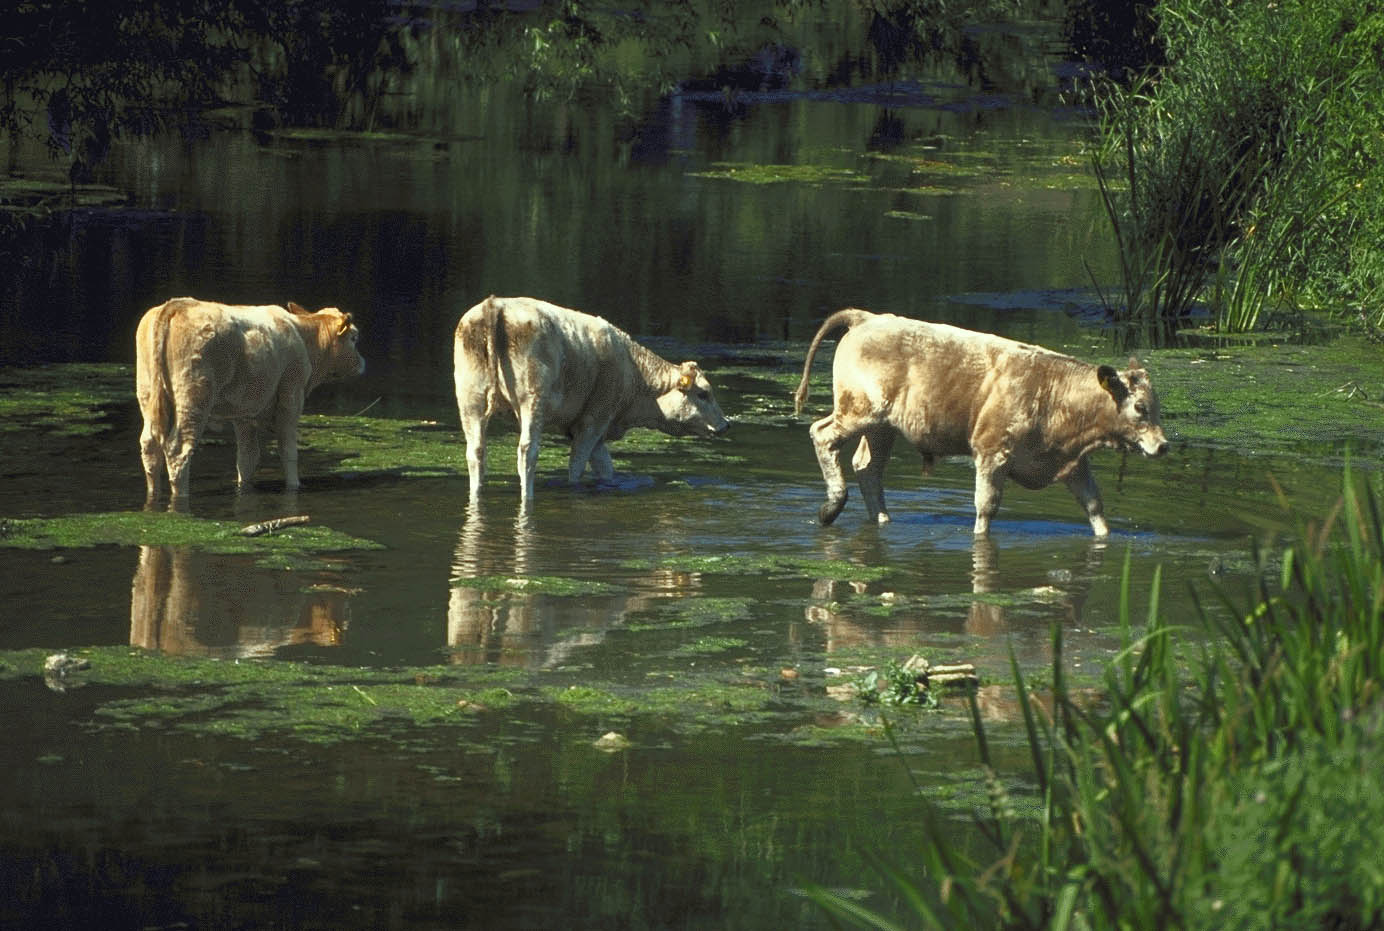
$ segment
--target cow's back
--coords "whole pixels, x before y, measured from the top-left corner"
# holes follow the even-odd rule
[[[533,298],[489,298],[469,309],[462,317],[455,332],[455,375],[459,394],[482,387],[491,394],[491,406],[514,411],[524,408],[535,410],[548,430],[565,430],[598,394],[618,395],[628,389],[623,374],[631,368],[623,334],[603,319]]]
[[[987,419],[1015,420],[1029,415],[1024,409],[1043,393],[1035,388],[1056,373],[1064,376],[1073,359],[1043,348],[993,335],[937,323],[879,314],[848,331],[840,340],[833,366],[835,401],[838,412],[893,424],[913,444],[933,455],[960,455],[970,453],[977,425]]]
[[[308,363],[305,348],[285,309],[275,306],[233,306],[210,302],[183,300],[169,305],[164,353],[165,368],[172,390],[180,405],[196,400],[209,405],[207,412],[213,419],[232,421],[256,417],[272,406],[286,378],[306,382]]]

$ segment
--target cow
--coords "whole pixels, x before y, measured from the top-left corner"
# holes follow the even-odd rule
[[[937,456],[970,454],[976,467],[974,535],[987,535],[1007,478],[1035,491],[1061,480],[1083,508],[1096,538],[1108,536],[1101,497],[1087,458],[1098,448],[1115,447],[1160,457],[1169,447],[1160,423],[1159,401],[1146,371],[1133,359],[1124,373],[1106,365],[1097,366],[1033,345],[946,325],[846,308],[825,319],[810,345],[794,406],[799,414],[808,395],[810,369],[819,346],[826,335],[844,326],[833,363],[834,411],[811,425],[810,436],[828,489],[818,517],[823,526],[835,520],[848,500],[841,455],[858,440],[852,461],[869,517],[882,524],[890,521],[883,499],[883,474],[898,433],[921,452],[928,472]]]
[[[496,411],[508,411],[517,418],[519,427],[517,465],[523,508],[532,503],[541,432],[563,435],[570,439],[569,483],[579,483],[589,463],[599,480],[608,481],[614,476],[608,444],[635,427],[653,428],[674,436],[720,436],[730,425],[716,402],[711,385],[696,362],[670,363],[634,341],[628,334],[601,318],[528,297],[490,297],[467,310],[456,327],[454,342],[454,380],[461,425],[465,440],[471,498],[478,500],[485,470],[486,424]]]
[[[297,448],[298,425],[305,397],[319,384],[360,375],[366,366],[357,348],[359,333],[350,314],[331,306],[312,313],[297,304],[249,306],[228,305],[188,297],[172,299],[145,312],[136,333],[136,392],[143,419],[140,446],[149,504],[162,495],[166,476],[174,505],[186,505],[189,491],[189,465],[195,448],[208,424],[231,422],[237,443],[237,487],[243,490],[251,481],[259,459],[259,428],[274,425],[287,491],[298,489]]]

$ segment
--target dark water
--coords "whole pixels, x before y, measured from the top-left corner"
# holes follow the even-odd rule
[[[926,481],[901,453],[889,480],[893,525],[867,528],[857,498],[832,529],[813,523],[822,488],[802,420],[790,417],[786,388],[764,415],[766,388],[729,376],[717,382],[735,426],[716,468],[697,460],[680,482],[649,480],[615,449],[622,487],[592,493],[541,485],[531,520],[517,520],[515,479],[502,469],[479,508],[467,510],[460,442],[453,477],[313,482],[291,504],[279,500],[272,456],[259,494],[235,498],[226,447],[208,447],[193,463],[196,514],[245,522],[290,511],[385,546],[312,571],[261,569],[251,559],[155,547],[96,547],[55,554],[0,550],[0,648],[130,646],[179,655],[362,667],[433,666],[512,669],[514,690],[753,684],[774,698],[754,714],[568,712],[559,701],[528,703],[427,728],[391,718],[357,739],[323,745],[282,733],[256,740],[214,735],[190,720],[111,726],[102,709],[127,696],[97,687],[51,691],[36,674],[0,684],[7,764],[0,783],[0,922],[10,925],[133,927],[772,927],[821,925],[821,915],[795,891],[807,883],[878,890],[866,850],[907,862],[923,839],[908,774],[962,796],[975,788],[976,753],[960,708],[914,717],[901,761],[879,735],[834,739],[832,730],[871,724],[874,712],[826,697],[841,668],[927,651],[974,662],[990,686],[1007,680],[1010,648],[1030,671],[1049,662],[1049,625],[1062,624],[1073,672],[1095,675],[1116,648],[1121,566],[1133,554],[1135,613],[1142,610],[1154,564],[1163,565],[1165,611],[1194,620],[1189,590],[1241,556],[1270,471],[1308,500],[1335,482],[1328,471],[1176,445],[1160,463],[1096,458],[1115,538],[1095,544],[1065,490],[1009,490],[991,544],[972,542],[969,469],[946,462]],[[947,321],[1109,359],[1109,339],[1087,324],[1089,273],[1108,281],[1112,261],[1097,198],[1077,156],[1081,122],[1060,106],[1049,84],[977,87],[925,75],[886,86],[753,92],[733,102],[698,92],[654,98],[630,117],[590,99],[536,105],[506,85],[462,94],[446,133],[420,138],[303,140],[223,127],[200,139],[156,138],[118,145],[101,179],[130,194],[129,209],[82,209],[53,222],[14,268],[0,319],[0,363],[129,362],[141,310],[170,296],[341,305],[360,320],[369,374],[311,399],[309,409],[418,420],[453,428],[450,333],[461,311],[490,293],[533,295],[601,314],[674,357],[695,353],[778,377],[795,369],[819,320],[845,304]],[[143,498],[133,397],[95,437],[46,439],[7,463],[0,513],[11,517],[136,510]],[[1012,702],[998,686],[984,693],[1003,767],[1022,784]],[[575,595],[467,587],[457,581],[491,576],[601,583]],[[727,166],[808,166],[768,184],[732,179]],[[887,570],[868,583],[812,574],[826,562]],[[606,730],[621,730],[634,746],[613,754],[592,747]]]

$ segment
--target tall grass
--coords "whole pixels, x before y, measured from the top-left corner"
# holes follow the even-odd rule
[[[883,928],[917,924],[943,928],[1384,928],[1384,794],[1378,791],[1384,748],[1384,530],[1376,492],[1347,473],[1339,503],[1324,519],[1303,521],[1286,512],[1279,528],[1291,536],[1278,568],[1242,599],[1222,593],[1223,611],[1204,610],[1194,637],[1161,617],[1157,571],[1143,624],[1136,624],[1128,593],[1132,562],[1125,562],[1120,613],[1125,645],[1105,670],[1101,707],[1083,706],[1065,680],[1061,628],[1053,625],[1052,714],[1033,701],[1017,662],[1012,663],[1040,806],[1037,817],[1019,818],[1005,802],[1005,788],[990,770],[990,807],[974,814],[983,852],[964,856],[954,846],[955,829],[924,799],[918,804],[933,841],[914,871],[880,863],[881,874],[913,913],[891,918],[819,890],[813,896],[841,924]],[[989,767],[988,739],[974,700],[972,717],[982,762]]]
[[[1384,146],[1378,102],[1384,94],[1384,13],[1367,0],[1227,4],[1220,0],[1163,0],[1156,9],[1167,64],[1126,84],[1108,81],[1095,86],[1100,141],[1092,157],[1120,259],[1124,300],[1110,310],[1120,320],[1157,338],[1177,330],[1204,303],[1225,332],[1254,329],[1268,310],[1305,305],[1369,306],[1384,294],[1384,258],[1379,247],[1384,231]]]

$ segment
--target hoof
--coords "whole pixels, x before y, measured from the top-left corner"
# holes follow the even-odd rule
[[[843,498],[838,501],[828,501],[821,506],[818,513],[818,521],[823,526],[828,526],[837,518],[843,509],[847,499]]]

